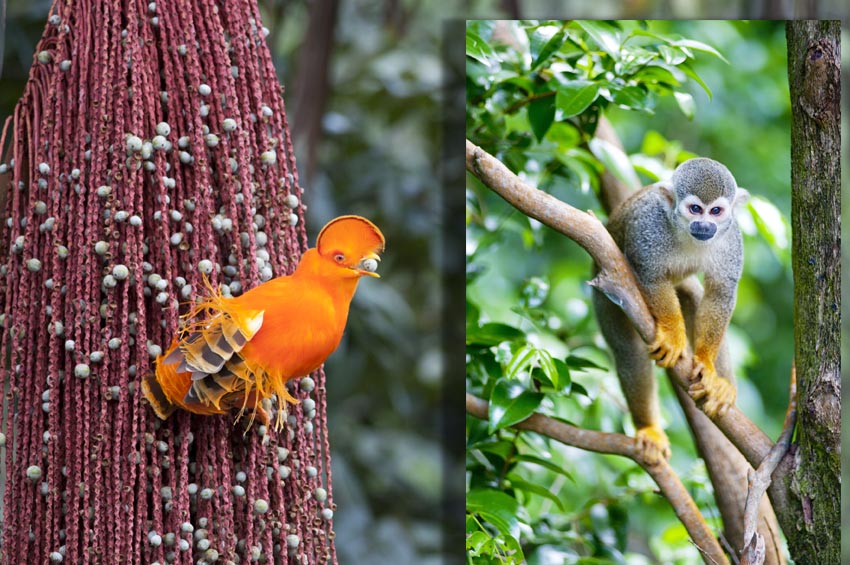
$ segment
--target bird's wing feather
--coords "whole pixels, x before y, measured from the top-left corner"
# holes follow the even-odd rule
[[[247,313],[237,317],[228,311],[223,311],[210,319],[206,320],[204,325],[194,327],[194,332],[181,341],[179,349],[183,355],[187,367],[192,370],[209,374],[214,374],[221,370],[225,364],[234,354],[239,352],[261,327],[263,320],[263,311],[258,311]]]
[[[248,367],[239,353],[263,325],[264,311],[246,307],[237,299],[227,299],[211,288],[210,295],[192,309],[186,317],[197,321],[186,326],[182,332],[177,345],[162,362],[168,365],[177,365],[176,372],[191,372],[191,383],[183,399],[186,404],[200,403],[221,409],[221,403],[228,397],[226,405],[232,405],[236,398],[244,399],[251,388],[255,375]]]
[[[202,379],[194,381],[187,394],[187,398],[191,395],[203,402],[220,408],[222,404],[226,406],[241,405],[246,388],[246,382],[250,374],[244,366],[244,362],[238,354],[234,354],[217,373],[205,375]],[[239,404],[233,402],[238,396]]]

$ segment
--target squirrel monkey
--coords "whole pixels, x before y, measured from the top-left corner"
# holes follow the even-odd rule
[[[748,191],[738,187],[733,176],[723,164],[707,158],[696,158],[680,163],[670,180],[645,187],[621,204],[610,216],[608,229],[635,273],[640,289],[656,321],[656,337],[648,349],[621,309],[598,291],[594,291],[593,300],[600,328],[613,353],[619,378],[637,430],[636,439],[646,461],[652,465],[670,456],[669,442],[660,424],[657,389],[650,357],[663,367],[674,367],[688,344],[683,306],[691,305],[677,296],[677,287],[695,273],[704,272],[704,295],[695,313],[686,308],[694,362],[689,395],[702,403],[703,411],[711,417],[726,410],[735,403],[736,393],[724,343],[724,335],[735,304],[737,285],[742,272],[743,258],[742,237],[733,213],[749,198]]]

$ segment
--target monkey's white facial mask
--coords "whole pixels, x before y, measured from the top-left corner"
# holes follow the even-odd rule
[[[725,227],[733,218],[732,205],[726,197],[721,197],[707,203],[703,202],[700,198],[694,195],[687,195],[678,205],[678,212],[680,216],[687,224],[690,235],[698,241],[709,241],[717,235],[718,231],[723,232]]]

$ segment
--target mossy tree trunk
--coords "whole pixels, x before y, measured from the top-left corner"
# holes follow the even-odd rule
[[[840,402],[841,398],[840,359],[840,21],[789,21],[787,27],[789,85],[792,107],[792,139],[791,150],[793,261],[795,288],[795,351],[798,382],[798,426],[796,452],[785,460],[785,465],[793,465],[785,479],[772,488],[785,489],[790,503],[780,514],[783,529],[788,539],[790,554],[798,565],[840,563]]]

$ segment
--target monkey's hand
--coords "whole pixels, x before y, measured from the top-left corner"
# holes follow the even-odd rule
[[[715,416],[724,414],[729,408],[735,404],[736,396],[735,386],[728,380],[717,375],[713,363],[702,360],[695,356],[693,369],[690,380],[689,393],[692,398],[700,404],[704,413],[711,418]]]
[[[652,425],[637,429],[635,438],[637,445],[637,449],[640,453],[644,461],[649,465],[655,465],[659,463],[663,460],[668,460],[671,455],[669,440],[661,427]]]
[[[656,332],[654,341],[649,346],[649,355],[653,359],[661,366],[666,368],[673,367],[677,362],[686,348],[687,344],[684,322],[680,314],[671,318],[659,317],[656,320]]]

